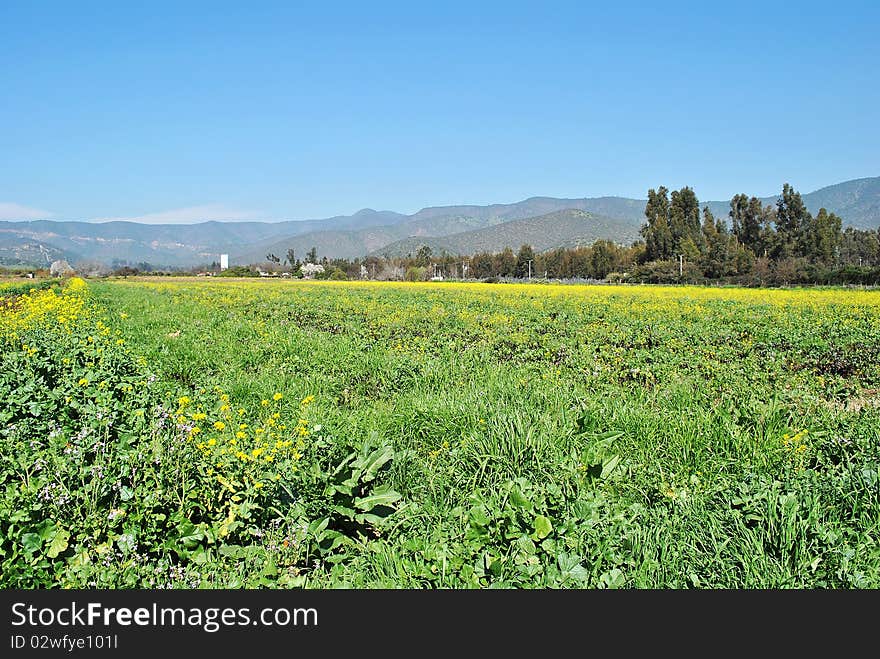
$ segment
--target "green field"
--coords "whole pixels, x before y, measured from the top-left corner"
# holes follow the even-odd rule
[[[647,287],[155,279],[102,281],[9,297],[0,312],[3,373],[0,377],[0,474],[2,481],[0,561],[3,587],[59,587],[654,588],[880,588],[880,291],[773,290]]]

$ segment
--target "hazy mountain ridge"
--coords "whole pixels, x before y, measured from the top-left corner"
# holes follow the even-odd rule
[[[218,260],[220,253],[233,253],[245,245],[273,242],[280,239],[320,230],[344,230],[351,227],[385,226],[409,217],[393,212],[364,209],[350,216],[338,216],[321,220],[286,221],[277,223],[246,221],[225,222],[213,221],[194,224],[173,224],[159,225],[122,221],[114,221],[98,223],[44,220],[13,222],[0,222],[0,241],[9,248],[16,244],[22,246],[30,244],[40,245],[71,261],[82,259],[110,262],[117,260],[131,263],[144,262],[166,266],[189,266]],[[14,265],[29,263],[41,266],[42,261],[25,261],[0,251],[0,264]]]
[[[460,216],[488,220],[507,221],[542,216],[556,211],[570,209],[585,210],[610,217],[629,219],[635,215],[642,216],[644,209],[645,200],[637,200],[618,197],[572,198],[532,197],[525,200],[509,204],[493,204],[485,206],[475,206],[471,205],[461,206],[429,207],[421,210],[411,216],[414,221],[451,216]]]
[[[22,240],[12,234],[6,234],[0,233],[0,265],[48,267],[55,260],[65,258],[79,260],[78,254],[72,252],[66,252],[55,247],[35,241]]]
[[[569,214],[556,218],[563,222],[558,228],[547,225],[547,217],[561,211],[577,210],[593,214],[596,229],[602,227],[601,235],[588,232],[584,237],[606,238],[626,244],[637,237],[637,229],[644,221],[644,200],[610,196],[606,197],[567,199],[535,196],[515,203],[427,207],[411,215],[365,208],[352,215],[296,221],[270,222],[243,221],[164,225],[117,221],[99,223],[42,220],[0,223],[0,264],[44,265],[47,255],[72,261],[83,259],[105,261],[148,262],[158,266],[182,267],[218,261],[220,253],[228,253],[233,264],[263,261],[271,252],[282,258],[291,247],[300,258],[314,246],[320,256],[352,258],[388,249],[390,253],[427,243],[433,249],[470,253],[530,243],[538,250],[545,241],[540,232],[533,236],[530,223],[493,228],[521,220],[545,218],[536,224],[562,240],[564,233],[578,230]],[[842,217],[845,225],[872,229],[880,226],[880,177],[849,180],[802,195],[807,206],[814,215],[822,206]],[[703,201],[718,217],[727,217],[729,201]],[[762,198],[764,204],[774,204],[777,197]],[[568,235],[565,240],[580,240],[579,236]]]
[[[299,259],[314,246],[320,255],[352,259],[380,249],[384,246],[412,237],[434,237],[454,234],[499,223],[504,220],[492,218],[481,219],[472,216],[450,215],[444,216],[424,217],[386,226],[371,227],[355,231],[318,231],[277,239],[266,240],[246,247],[245,251],[232,250],[230,258],[233,264],[246,264],[265,260],[266,255],[271,253],[282,258],[291,247]]]
[[[508,247],[515,251],[523,244],[529,244],[538,252],[566,245],[591,244],[599,239],[608,239],[627,244],[638,239],[640,220],[624,220],[603,216],[577,209],[565,209],[539,216],[509,221],[485,228],[434,238],[410,237],[383,247],[372,253],[378,256],[403,256],[416,253],[421,245],[427,245],[436,255],[445,251],[451,254],[471,255],[478,252],[496,252]]]

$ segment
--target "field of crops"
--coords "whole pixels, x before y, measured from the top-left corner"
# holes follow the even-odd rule
[[[2,587],[271,587],[878,588],[880,583],[880,291],[719,289],[679,287],[205,280],[160,278],[82,282],[5,295],[0,304],[0,578]]]

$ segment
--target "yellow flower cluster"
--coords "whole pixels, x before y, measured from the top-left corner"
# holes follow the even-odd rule
[[[282,392],[275,393],[271,399],[262,400],[263,414],[251,416],[244,407],[233,411],[229,395],[215,386],[216,399],[213,410],[205,411],[188,396],[179,396],[175,418],[180,427],[186,431],[187,438],[204,459],[205,474],[215,478],[232,500],[246,492],[263,489],[266,482],[280,480],[286,472],[295,471],[306,447],[306,440],[310,433],[308,420],[299,417],[314,397],[310,396],[302,401],[296,415],[296,422],[287,419],[294,410],[285,410]]]
[[[787,433],[783,435],[781,442],[788,461],[795,465],[798,470],[803,470],[809,451],[808,438],[809,432],[805,429],[797,431],[793,434]]]
[[[437,459],[444,452],[449,450],[450,446],[449,441],[444,439],[439,448],[429,451],[428,455],[429,459],[433,461]]]
[[[793,453],[800,454],[806,452],[808,448],[805,440],[806,440],[809,431],[805,429],[799,431],[792,435],[788,433],[784,434],[782,438],[782,445],[789,451]]]
[[[87,285],[82,279],[75,277],[70,279],[60,295],[53,290],[36,290],[25,294],[16,299],[14,304],[7,306],[0,306],[0,338],[7,344],[14,343],[22,332],[41,326],[54,326],[64,328],[69,334],[77,321],[91,314],[86,302]]]

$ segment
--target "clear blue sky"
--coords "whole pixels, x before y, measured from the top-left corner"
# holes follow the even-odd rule
[[[725,3],[443,2],[298,3],[294,2],[39,2],[4,0],[0,5],[0,216],[88,219],[118,217],[184,221],[200,216],[277,220],[324,217],[368,207],[410,213],[429,205],[510,202],[536,195],[577,197],[615,195],[644,198],[648,187],[692,185],[701,199],[729,199],[734,193],[775,194],[787,180],[803,193],[847,179],[880,175],[880,2]]]

